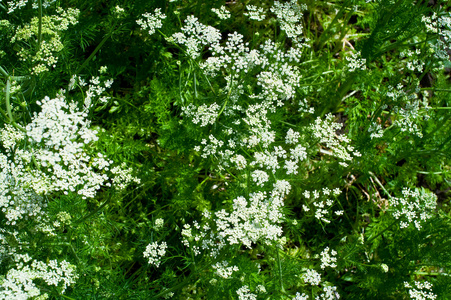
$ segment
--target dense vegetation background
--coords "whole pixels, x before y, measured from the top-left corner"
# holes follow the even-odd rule
[[[153,1],[13,0],[0,2],[0,293],[0,299],[419,299],[451,299],[451,221],[450,216],[451,100],[450,70],[451,18],[448,1],[379,0],[307,1]]]

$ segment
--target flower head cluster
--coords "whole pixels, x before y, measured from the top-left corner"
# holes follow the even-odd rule
[[[260,240],[266,243],[276,240],[282,235],[282,229],[279,224],[282,216],[280,209],[283,204],[282,200],[275,192],[273,197],[268,197],[265,192],[258,192],[250,195],[249,202],[243,196],[234,199],[232,211],[230,213],[223,209],[215,213],[215,221],[218,235],[227,240],[231,244],[238,244],[242,243],[250,249],[252,244]]]
[[[305,300],[309,299],[309,296],[304,293],[300,294],[298,291],[295,296],[292,300]]]
[[[337,267],[336,263],[337,259],[336,257],[337,253],[335,250],[330,250],[329,247],[327,247],[321,252],[320,256],[321,262],[321,268],[324,269],[327,267],[329,267],[333,268]]]
[[[182,107],[183,115],[192,118],[192,122],[195,124],[201,123],[199,127],[203,127],[209,124],[214,124],[218,115],[220,108],[218,104],[214,103],[210,105],[203,104],[198,107],[192,104],[187,105],[189,106]]]
[[[432,33],[437,35],[437,38],[431,43],[432,47],[432,51],[434,52],[436,58],[443,63],[444,62],[449,60],[449,57],[447,51],[451,43],[451,13],[447,12],[440,15],[434,12],[431,16],[423,16],[422,20],[428,32]]]
[[[219,8],[220,9],[214,8],[212,8],[212,12],[213,12],[217,15],[219,19],[224,20],[226,20],[230,18],[231,17],[231,13],[227,10],[225,6],[224,5]]]
[[[166,18],[165,14],[161,13],[161,8],[156,8],[153,13],[146,13],[141,15],[145,18],[139,19],[136,21],[139,26],[144,30],[147,30],[149,35],[150,35],[154,34],[156,29],[158,29],[162,27],[162,21]]]
[[[405,91],[403,86],[400,82],[396,87],[388,86],[388,90],[385,94],[389,99],[395,103],[392,110],[397,116],[393,124],[395,125],[403,132],[414,134],[421,138],[423,135],[420,125],[422,120],[426,120],[430,117],[428,113],[429,107],[428,98],[424,96],[421,102],[419,98],[420,90],[419,85],[413,90],[409,92]]]
[[[362,156],[359,152],[355,150],[353,146],[349,145],[351,140],[345,135],[340,135],[335,132],[342,129],[343,125],[342,124],[333,122],[333,118],[334,118],[332,114],[327,114],[325,120],[321,120],[319,116],[315,121],[315,122],[311,127],[311,129],[315,138],[319,139],[319,143],[323,144],[332,151],[331,155],[335,156],[341,160],[340,165],[347,167],[349,162],[353,160],[353,156]],[[327,151],[323,153],[328,153]]]
[[[15,260],[17,265],[15,269],[10,269],[7,273],[3,281],[0,286],[0,299],[27,299],[41,295],[41,291],[36,282],[45,282],[46,285],[50,286],[52,285],[58,287],[60,293],[64,293],[67,287],[73,285],[78,277],[75,271],[75,267],[64,260],[60,262],[55,260],[51,260],[47,263],[35,260],[32,261],[31,257],[27,255],[16,255]]]
[[[432,284],[427,281],[422,282],[416,281],[415,280],[414,285],[412,285],[408,282],[404,282],[404,286],[409,289],[409,293],[410,299],[417,300],[435,300],[438,296],[432,292]]]
[[[199,22],[197,18],[191,15],[187,17],[185,21],[185,25],[181,28],[182,32],[175,33],[171,37],[177,44],[184,45],[186,49],[188,56],[195,60],[199,56],[204,47],[209,45],[218,43],[221,38],[221,34],[219,30],[211,26],[207,26]]]
[[[30,1],[26,0],[13,0],[7,2],[8,8],[8,12],[6,13],[10,14],[15,11],[15,10],[20,9],[25,6]],[[55,0],[43,0],[42,3],[42,7],[45,8],[49,7],[49,6],[55,2],[57,1]],[[37,9],[38,7],[38,0],[33,0],[32,3],[32,7],[33,9]]]
[[[304,282],[313,285],[319,285],[321,281],[321,274],[320,274],[316,271],[312,269],[308,269],[304,275],[303,276]]]
[[[154,225],[154,229],[157,231],[161,229],[162,227],[163,229],[164,223],[164,219],[160,218],[158,218],[157,220],[156,218]]]
[[[0,188],[0,206],[5,214],[9,224],[15,224],[17,220],[30,216],[39,217],[46,205],[42,196],[57,192],[67,193],[76,193],[84,199],[93,197],[102,186],[110,186],[109,178],[112,178],[114,183],[118,183],[119,188],[123,188],[132,181],[139,182],[136,178],[129,175],[130,171],[120,171],[124,168],[117,168],[109,169],[112,162],[99,153],[92,157],[87,150],[88,146],[98,140],[97,132],[89,128],[91,123],[86,119],[87,113],[78,110],[74,103],[68,104],[62,95],[53,99],[47,97],[37,103],[41,106],[41,112],[34,114],[31,122],[25,128],[25,132],[21,132],[9,125],[0,130],[0,137],[6,154],[0,154],[1,177]],[[113,174],[108,176],[108,172]]]
[[[263,8],[252,5],[247,5],[246,8],[247,12],[243,14],[249,17],[250,20],[261,21],[262,21],[266,18]]]
[[[316,297],[315,300],[335,300],[340,299],[340,296],[337,291],[337,287],[333,286],[324,286],[323,289],[323,293]]]
[[[302,42],[303,27],[301,22],[302,20],[302,10],[306,9],[306,5],[299,6],[296,0],[291,0],[290,2],[282,3],[278,1],[274,1],[274,6],[270,9],[276,15],[279,22],[282,30],[285,31],[286,35],[290,38],[295,42]]]
[[[88,88],[85,93],[84,105],[85,109],[91,109],[93,104],[97,101],[102,104],[107,103],[111,98],[107,96],[101,96],[105,91],[111,87],[114,81],[113,79],[107,79],[97,76],[93,76],[87,83],[81,76],[73,75],[69,81],[68,90],[71,91],[77,86],[81,88],[86,87]],[[104,74],[107,70],[106,67],[101,67],[99,71],[100,74]]]
[[[327,218],[330,218],[331,208],[334,204],[334,200],[330,199],[331,194],[336,197],[342,193],[338,188],[332,191],[327,187],[320,190],[314,190],[312,191],[304,190],[303,195],[309,203],[312,203],[312,206],[303,205],[303,209],[307,212],[312,209],[315,214],[315,218],[324,222],[328,224],[328,223],[332,222]],[[336,215],[341,215],[343,211],[335,211]]]
[[[389,198],[389,202],[392,209],[394,210],[392,214],[396,219],[400,219],[400,228],[407,228],[413,224],[419,231],[422,228],[421,223],[431,218],[436,207],[437,196],[434,194],[423,189],[417,189],[412,190],[408,188],[404,188],[402,192],[403,196],[402,198],[397,198],[393,197]]]
[[[240,300],[257,300],[257,295],[251,293],[249,287],[246,285],[237,290],[238,298]]]
[[[369,134],[370,132],[370,137],[371,139],[378,138],[382,138],[384,133],[384,131],[381,125],[376,123],[377,122],[372,122],[369,128],[368,129]]]
[[[353,72],[357,70],[362,70],[362,71],[366,69],[366,60],[367,59],[359,57],[361,56],[360,52],[355,52],[357,53],[352,53],[351,56],[346,56],[345,59],[347,62],[346,68],[347,68],[349,72]]]
[[[154,242],[150,244],[147,245],[146,249],[143,253],[143,257],[148,258],[148,263],[157,266],[155,267],[159,267],[162,258],[166,253],[167,245],[164,241],[160,244],[157,243],[159,242]]]
[[[410,71],[414,72],[416,71],[421,73],[423,71],[425,63],[423,60],[418,58],[418,55],[422,54],[421,53],[421,49],[417,49],[414,51],[408,49],[408,50],[400,52],[399,56],[402,61],[405,65],[405,68]]]
[[[223,278],[226,279],[230,277],[231,277],[232,273],[235,272],[239,271],[239,268],[236,266],[228,266],[229,263],[226,261],[222,261],[212,265],[212,268],[216,270],[216,272],[215,272],[218,276]]]
[[[50,67],[55,67],[58,60],[57,53],[61,51],[64,47],[60,37],[61,33],[67,30],[70,25],[74,25],[78,23],[79,10],[70,8],[66,11],[59,7],[57,10],[58,15],[50,16],[44,16],[42,19],[42,34],[45,38],[36,51],[35,47],[21,47],[18,53],[18,55],[22,61],[31,61],[34,65],[32,74],[37,74],[48,71]],[[34,17],[31,21],[31,23],[17,29],[15,35],[11,38],[11,43],[34,40],[37,42],[40,27],[38,18]]]

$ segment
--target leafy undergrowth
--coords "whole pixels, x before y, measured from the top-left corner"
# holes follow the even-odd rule
[[[72,1],[13,0],[0,3],[0,102],[0,299],[340,299],[448,299],[451,292],[450,150],[451,146],[450,74],[451,17],[447,1],[379,0],[307,1],[127,1]]]

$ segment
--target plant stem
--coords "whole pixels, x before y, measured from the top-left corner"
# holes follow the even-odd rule
[[[41,47],[42,41],[42,21],[43,15],[42,0],[38,0],[38,7],[39,13],[38,18],[39,16],[38,27],[38,41],[37,50],[39,51]]]
[[[104,44],[111,36],[113,32],[112,30],[111,32],[107,34],[99,44],[94,50],[91,54],[80,67],[76,70],[75,74],[79,74],[81,71],[81,70],[85,68],[86,66],[90,61],[96,54],[101,48]]]
[[[285,292],[283,284],[283,281],[282,270],[280,256],[278,246],[276,245],[277,256],[279,272],[279,281],[281,289],[281,290],[283,293]]]
[[[389,198],[393,198],[392,197],[381,183],[378,178],[373,174],[375,173],[370,172],[369,173],[373,178],[376,182],[387,195]]]
[[[109,203],[112,197],[110,196],[102,205],[95,210],[90,213],[87,215],[72,223],[76,224],[80,223],[85,220],[89,218],[100,211],[102,209]]]

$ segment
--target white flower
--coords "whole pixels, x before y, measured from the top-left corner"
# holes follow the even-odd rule
[[[240,300],[256,300],[257,298],[257,296],[255,294],[251,293],[248,286],[246,285],[237,290],[238,298]]]
[[[219,8],[220,9],[214,8],[212,8],[212,11],[222,20],[226,20],[230,18],[231,17],[231,13],[227,10],[225,6],[224,5]]]
[[[166,253],[167,245],[164,241],[160,244],[156,243],[158,242],[154,242],[152,243],[147,245],[146,249],[143,253],[144,258],[149,258],[148,263],[157,266],[155,267],[159,267],[162,258]]]
[[[14,269],[10,269],[1,283],[0,287],[0,299],[27,299],[39,296],[41,293],[40,289],[34,281],[38,280],[50,286],[52,285],[58,288],[63,295],[67,287],[73,285],[78,277],[75,271],[75,267],[64,260],[60,262],[55,260],[51,260],[46,263],[35,260],[32,261],[30,256],[17,254],[14,258],[18,266]]]
[[[154,226],[155,230],[158,230],[162,228],[164,224],[164,219],[160,218],[159,218],[155,220],[155,224]]]
[[[409,293],[410,299],[419,300],[424,300],[431,299],[429,300],[434,300],[438,297],[431,291],[432,289],[432,284],[427,281],[422,282],[416,281],[414,283],[414,287],[407,282],[404,282],[404,286],[409,289]]]
[[[231,277],[232,273],[235,272],[239,271],[239,269],[237,266],[233,266],[227,267],[228,266],[228,262],[226,261],[221,261],[223,262],[219,262],[214,265],[212,265],[212,268],[216,270],[216,275],[225,279]]]
[[[338,287],[332,286],[326,286],[324,287],[323,288],[323,293],[316,297],[315,299],[318,300],[333,300],[340,299],[340,295],[336,292],[337,288]]]
[[[295,296],[292,300],[306,300],[310,297],[304,293],[300,294],[298,291]]]
[[[257,186],[261,186],[266,182],[269,180],[269,176],[266,172],[259,170],[257,170],[251,173],[251,177],[252,177],[254,182],[256,182]]]
[[[419,230],[422,228],[421,223],[433,217],[433,212],[436,207],[437,196],[434,194],[424,189],[417,189],[412,190],[408,188],[404,188],[402,192],[403,198],[390,197],[389,202],[394,211],[392,213],[395,219],[400,219],[401,228],[407,228],[412,224]]]
[[[286,144],[293,144],[297,143],[300,137],[300,134],[301,133],[293,131],[291,128],[287,131],[286,138]]]
[[[151,35],[155,33],[156,29],[158,29],[162,27],[162,20],[166,18],[165,14],[161,13],[161,8],[157,8],[154,10],[154,14],[150,13],[146,13],[141,15],[146,19],[139,19],[136,21],[139,26],[144,30],[148,30],[149,35]]]
[[[321,253],[321,268],[323,269],[327,267],[335,268],[337,265],[335,264],[337,260],[337,258],[335,257],[337,254],[338,253],[334,250],[330,250],[329,247],[326,247]]]
[[[248,5],[247,4],[246,9],[249,12],[244,13],[245,16],[248,16],[250,20],[261,21],[265,20],[265,16],[263,8],[252,5]]]
[[[321,281],[321,275],[316,271],[312,269],[308,269],[304,275],[303,276],[304,282],[313,285],[319,285]]]

